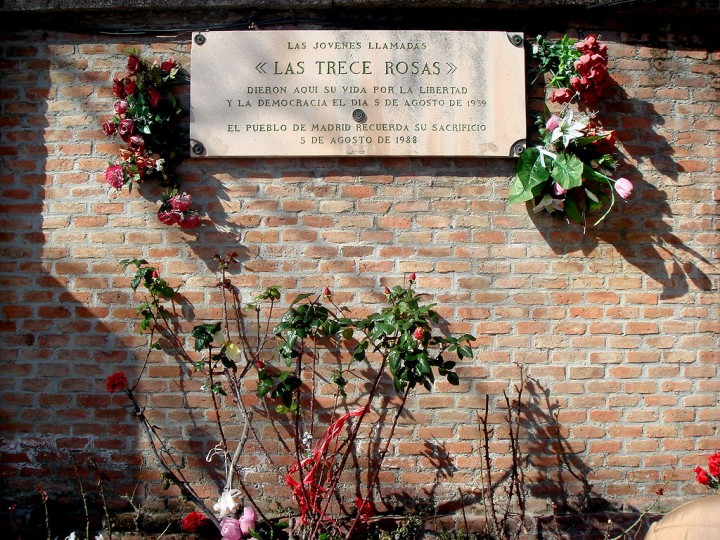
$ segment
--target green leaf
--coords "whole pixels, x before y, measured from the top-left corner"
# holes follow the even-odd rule
[[[458,375],[454,372],[448,372],[447,375],[447,379],[450,384],[455,386],[459,385],[459,379]]]
[[[524,202],[531,200],[534,196],[531,188],[527,188],[523,183],[518,176],[514,176],[510,185],[508,201],[510,204],[514,204]]]
[[[514,178],[510,188],[509,201],[512,204],[529,200],[534,197],[532,189],[546,182],[550,175],[549,167],[551,167],[552,158],[545,156],[544,158],[537,147],[530,147],[521,153],[518,163],[517,173]]]
[[[562,187],[567,190],[577,187],[582,186],[583,163],[578,157],[572,154],[560,153],[555,160],[551,175],[556,182]]]
[[[566,215],[573,221],[577,223],[582,225],[584,221],[582,214],[577,207],[576,203],[572,198],[568,197],[565,201],[565,204],[563,210]]]

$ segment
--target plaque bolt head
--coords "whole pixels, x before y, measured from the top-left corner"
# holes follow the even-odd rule
[[[518,143],[514,145],[512,150],[513,154],[513,155],[518,156],[523,153],[525,149],[525,145],[522,143]]]
[[[512,44],[518,47],[522,45],[523,43],[523,38],[521,35],[517,34],[513,34],[510,38]]]
[[[367,116],[366,114],[363,110],[359,109],[355,109],[352,113],[352,116],[355,121],[359,123],[363,123],[367,120]]]
[[[193,154],[198,155],[202,155],[205,151],[204,145],[201,143],[197,143],[193,144],[192,149]]]
[[[207,38],[203,35],[201,34],[197,34],[194,39],[194,42],[198,45],[203,45],[206,41]]]

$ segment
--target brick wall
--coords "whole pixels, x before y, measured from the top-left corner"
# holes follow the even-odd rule
[[[530,374],[522,442],[530,457],[531,509],[537,513],[583,486],[557,464],[560,443],[575,471],[594,485],[593,493],[619,506],[645,508],[664,485],[663,509],[704,492],[692,479],[692,468],[719,447],[717,265],[719,176],[718,54],[704,40],[672,33],[635,34],[610,24],[593,29],[608,43],[613,90],[600,115],[608,127],[617,129],[624,153],[621,170],[637,187],[634,195],[597,228],[586,230],[505,202],[515,162],[509,159],[221,159],[184,162],[182,179],[203,213],[202,227],[191,233],[164,226],[154,216],[159,190],[148,185],[133,193],[109,194],[102,173],[119,148],[99,130],[112,106],[111,77],[124,71],[124,50],[136,45],[147,58],[173,56],[191,72],[189,34],[166,38],[144,35],[132,38],[41,29],[7,31],[0,39],[1,212],[0,325],[3,497],[17,502],[42,485],[56,501],[77,495],[77,479],[68,452],[75,452],[84,473],[92,456],[118,493],[128,493],[139,479],[147,480],[139,491],[154,500],[163,496],[148,450],[134,422],[104,389],[106,376],[119,369],[136,374],[144,356],[145,339],[138,336],[134,297],[118,260],[139,255],[160,266],[173,285],[182,285],[182,311],[191,323],[220,318],[214,254],[238,250],[243,262],[234,279],[246,300],[261,287],[282,285],[288,297],[328,286],[358,313],[381,306],[383,286],[399,283],[407,272],[417,272],[419,289],[435,300],[454,331],[476,334],[476,357],[458,368],[461,386],[419,392],[409,406],[387,464],[381,491],[419,494],[440,475],[439,502],[457,498],[458,487],[469,494],[480,487],[478,418],[489,392],[494,413],[502,413],[501,392],[517,381],[519,363]],[[206,394],[171,358],[153,356],[142,394],[174,445],[193,452],[190,465],[201,462],[210,444]],[[246,478],[267,505],[288,495],[273,472],[265,469]],[[541,110],[543,89],[539,82],[528,87],[532,111]],[[196,473],[208,497],[217,495],[213,479]],[[501,458],[507,442],[499,439],[496,449]],[[587,22],[552,29],[588,28]],[[549,30],[528,25],[527,35]]]

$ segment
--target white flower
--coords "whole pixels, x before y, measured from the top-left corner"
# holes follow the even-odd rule
[[[219,520],[226,516],[234,516],[240,505],[235,501],[235,497],[241,496],[238,489],[224,490],[218,502],[213,507],[214,511],[219,514]]]
[[[76,540],[76,536],[74,531],[64,539],[67,540]]]
[[[557,158],[557,154],[551,152],[539,146],[537,146],[537,148],[540,154],[540,158],[541,164],[543,168],[547,168],[544,157],[546,156],[554,160]]]
[[[558,126],[552,131],[551,142],[554,142],[561,138],[566,149],[571,141],[579,137],[583,136],[583,131],[587,126],[581,122],[573,122],[573,111],[569,109],[565,117],[560,122]]]
[[[542,210],[546,210],[550,213],[557,210],[562,210],[564,207],[564,200],[554,198],[550,195],[546,194],[543,198],[533,209],[533,213],[536,214],[542,211]]]

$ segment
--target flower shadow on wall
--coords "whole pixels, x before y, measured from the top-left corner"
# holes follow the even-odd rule
[[[679,298],[689,291],[691,281],[699,290],[711,290],[711,280],[699,266],[712,264],[701,254],[685,244],[666,220],[674,217],[668,194],[645,180],[646,168],[639,169],[631,162],[640,163],[647,158],[658,173],[677,182],[683,169],[672,157],[674,150],[665,137],[651,130],[666,123],[651,102],[631,97],[617,84],[613,84],[614,98],[606,101],[607,114],[603,111],[602,120],[608,128],[617,130],[619,139],[623,144],[625,159],[621,159],[621,168],[634,184],[633,198],[622,202],[622,211],[609,214],[603,223],[584,232],[579,228],[569,229],[567,224],[542,213],[530,213],[530,217],[554,253],[563,255],[579,250],[586,256],[601,248],[601,243],[610,244],[620,256],[662,286],[661,299]],[[642,128],[626,127],[639,119],[643,120]],[[624,121],[629,116],[631,121]]]

